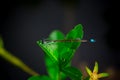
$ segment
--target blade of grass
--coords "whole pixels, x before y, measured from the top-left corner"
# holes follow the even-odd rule
[[[22,61],[15,56],[13,55],[9,52],[3,48],[0,48],[0,56],[9,62],[18,67],[27,73],[31,75],[37,75],[39,74],[30,68],[24,63],[22,62],[24,61]]]

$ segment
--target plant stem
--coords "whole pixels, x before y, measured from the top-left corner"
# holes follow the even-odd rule
[[[30,68],[19,59],[6,50],[4,48],[0,48],[0,56],[4,58],[4,59],[8,61],[14,65],[18,67],[27,73],[31,75],[39,75],[39,74]]]

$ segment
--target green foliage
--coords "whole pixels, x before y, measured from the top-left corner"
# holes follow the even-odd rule
[[[31,80],[52,80],[47,76],[41,75],[43,76],[33,76],[30,78],[28,79]]]
[[[61,70],[69,77],[73,80],[81,80],[82,78],[82,73],[80,72],[81,71],[74,67],[66,67]]]
[[[37,41],[37,43],[42,49],[45,53],[44,59],[45,59],[46,68],[47,68],[48,75],[44,76],[38,75],[40,76],[33,76],[28,79],[29,80],[65,80],[67,77],[71,79],[71,80],[89,80],[89,76],[84,79],[83,78],[83,76],[80,70],[72,66],[71,65],[71,61],[76,51],[80,45],[82,43],[79,41],[72,41],[75,40],[82,40],[83,36],[83,28],[81,24],[79,24],[75,26],[72,30],[67,33],[69,34],[66,34],[66,36],[61,32],[57,30],[55,30],[51,33],[47,39],[48,40],[41,40]]]

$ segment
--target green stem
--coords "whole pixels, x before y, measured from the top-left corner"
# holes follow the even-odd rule
[[[30,68],[19,59],[15,56],[13,55],[9,52],[3,48],[0,48],[0,56],[4,58],[4,59],[8,61],[14,65],[18,67],[27,73],[31,75],[39,75],[39,74]]]

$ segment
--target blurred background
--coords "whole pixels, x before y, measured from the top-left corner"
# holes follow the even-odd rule
[[[51,32],[56,29],[61,31],[65,34],[70,30],[76,25],[78,24],[82,24],[84,29],[84,38],[82,39],[88,39],[92,38],[96,39],[96,43],[82,43],[78,50],[77,51],[72,61],[72,65],[77,67],[82,70],[85,75],[87,74],[83,71],[86,69],[84,69],[86,65],[90,67],[92,69],[94,66],[94,62],[98,60],[99,66],[99,72],[108,72],[113,75],[108,78],[102,80],[119,80],[120,78],[120,49],[119,44],[120,46],[119,31],[118,32],[119,24],[118,26],[119,17],[118,19],[119,13],[119,7],[120,7],[117,1],[115,0],[4,0],[0,2],[0,35],[2,36],[4,43],[5,48],[9,51],[14,55],[20,59],[31,68],[37,72],[41,74],[47,74],[44,62],[44,53],[40,47],[36,44],[36,41],[41,39],[43,38],[47,38],[50,33]],[[15,66],[11,64],[3,58],[0,55],[0,80],[26,80],[31,76]]]

